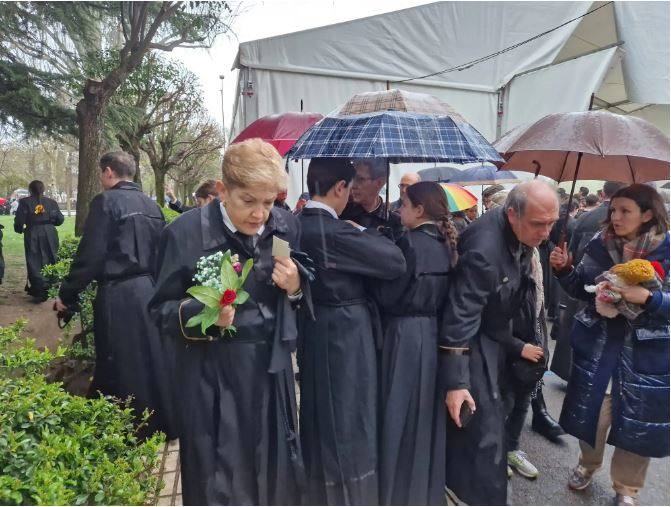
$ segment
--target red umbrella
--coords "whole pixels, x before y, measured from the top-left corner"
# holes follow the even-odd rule
[[[6,199],[5,198],[1,198],[0,196],[0,205],[4,205],[6,203]]]
[[[291,148],[299,137],[308,129],[324,117],[320,113],[298,112],[289,112],[287,113],[270,115],[258,119],[245,128],[232,142],[232,144],[238,143],[251,138],[260,138],[274,146],[283,157],[290,148]]]

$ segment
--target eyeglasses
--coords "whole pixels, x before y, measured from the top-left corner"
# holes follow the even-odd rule
[[[398,187],[401,191],[402,190],[406,188],[411,185],[406,184],[402,184],[402,183],[398,185]]]

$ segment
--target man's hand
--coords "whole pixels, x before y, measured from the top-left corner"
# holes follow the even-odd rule
[[[167,187],[165,191],[166,196],[168,197],[171,203],[174,203],[176,200],[175,194],[174,193],[172,187]]]
[[[295,263],[289,258],[275,257],[275,265],[272,275],[272,279],[277,286],[287,292],[287,294],[292,295],[296,293],[300,288],[300,277]]]
[[[523,346],[521,353],[521,357],[529,361],[536,363],[543,357],[544,353],[543,349],[541,347],[537,346],[528,343]]]
[[[218,320],[215,324],[219,327],[226,328],[232,325],[235,315],[235,309],[230,305],[221,308]]]
[[[611,284],[607,284],[609,289],[621,295],[622,299],[633,304],[644,305],[652,293],[647,289],[638,285],[623,287],[618,287]]]
[[[54,302],[53,309],[54,311],[59,312],[63,312],[67,310],[67,306],[63,304],[62,300],[58,297]]]
[[[568,243],[564,242],[562,247],[556,247],[550,254],[549,260],[551,265],[556,271],[560,272],[565,270],[572,265],[572,256],[568,250],[567,244]]]
[[[467,389],[448,390],[445,401],[449,414],[457,426],[457,427],[461,428],[460,413],[461,407],[464,401],[467,402],[472,412],[475,412],[476,406],[474,401]]]

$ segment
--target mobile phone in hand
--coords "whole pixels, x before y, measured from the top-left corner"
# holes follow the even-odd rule
[[[465,399],[461,406],[459,416],[461,427],[464,428],[468,425],[474,414],[466,400]]]

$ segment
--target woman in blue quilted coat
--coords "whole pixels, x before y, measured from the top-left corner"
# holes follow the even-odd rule
[[[571,337],[573,364],[560,421],[565,431],[579,439],[581,456],[569,479],[569,487],[580,491],[588,486],[595,471],[601,466],[606,442],[616,447],[610,468],[617,505],[634,505],[637,494],[643,486],[650,458],[669,456],[669,223],[662,199],[654,188],[638,183],[620,190],[613,195],[604,227],[589,243],[578,266],[574,267],[565,246],[555,248],[549,259],[563,288],[572,296],[587,301],[589,305],[576,315]],[[652,291],[639,285],[618,291],[626,303],[625,316],[620,314],[610,320],[596,312],[594,295],[585,292],[585,285],[595,285],[595,278],[615,265],[637,258],[658,261],[663,268],[662,288]]]

